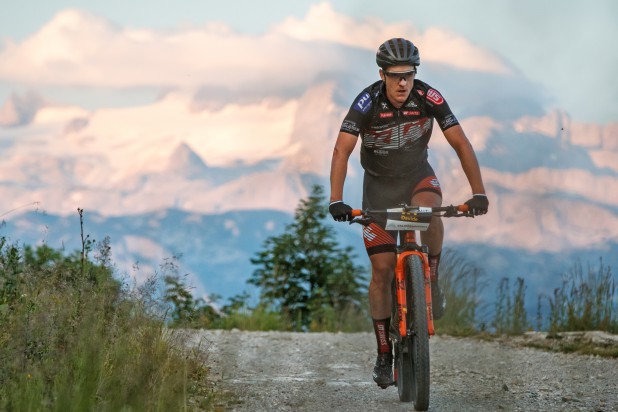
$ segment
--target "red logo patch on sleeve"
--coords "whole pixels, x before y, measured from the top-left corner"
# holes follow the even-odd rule
[[[443,104],[444,100],[442,96],[441,96],[439,92],[433,89],[429,89],[427,93],[427,99],[433,103],[437,105]]]

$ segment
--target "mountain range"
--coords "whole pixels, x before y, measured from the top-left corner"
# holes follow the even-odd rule
[[[98,241],[109,235],[118,272],[140,280],[161,270],[159,266],[169,258],[178,258],[181,271],[189,274],[197,295],[217,294],[226,298],[249,289],[245,282],[255,268],[249,263],[266,238],[282,233],[300,199],[306,198],[315,183],[327,187],[330,157],[338,129],[353,97],[368,83],[365,77],[350,78],[336,73],[322,76],[290,98],[269,96],[240,103],[234,101],[208,105],[208,91],[171,91],[146,106],[94,110],[51,103],[38,94],[14,95],[0,108],[0,217],[5,221],[0,233],[13,241],[62,247],[68,252],[80,248],[77,208],[85,209],[85,231]],[[445,94],[477,152],[490,202],[490,212],[481,218],[446,220],[446,247],[464,253],[487,274],[490,284],[505,276],[526,278],[531,299],[560,285],[562,275],[576,261],[595,264],[600,259],[616,268],[618,243],[618,122],[603,125],[574,122],[564,110],[542,110],[543,96],[535,95],[533,85],[514,86],[516,77],[453,71],[439,65],[427,65],[425,73],[435,82],[444,85]],[[443,187],[445,203],[463,203],[471,193],[456,156],[436,127],[430,145],[430,159]],[[357,150],[351,160],[344,194],[346,202],[360,207],[362,176]],[[330,222],[342,243],[354,246],[360,263],[367,264],[359,228]]]

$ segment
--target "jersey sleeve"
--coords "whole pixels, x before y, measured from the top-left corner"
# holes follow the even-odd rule
[[[426,103],[430,113],[436,120],[442,131],[444,131],[451,127],[459,124],[459,122],[451,110],[448,104],[439,91],[430,87],[426,90]]]
[[[359,136],[360,132],[366,125],[370,116],[373,103],[369,91],[363,90],[355,99],[343,121],[341,126],[340,131],[352,134],[352,135]]]

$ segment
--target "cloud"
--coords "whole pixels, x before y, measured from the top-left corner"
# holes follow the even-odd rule
[[[370,18],[360,21],[342,14],[336,13],[329,3],[325,2],[311,8],[303,21],[292,17],[287,19],[281,24],[275,27],[274,31],[295,38],[305,41],[313,41],[320,40],[375,51],[379,45],[387,39],[395,37],[406,37],[415,43],[419,48],[421,55],[421,62],[426,61],[434,63],[439,63],[463,69],[500,74],[509,74],[513,71],[511,66],[502,58],[487,50],[475,45],[460,35],[446,30],[433,27],[428,29],[423,33],[407,22],[400,22],[389,24],[378,18]]]
[[[234,32],[223,23],[211,23],[198,27],[183,27],[171,30],[157,30],[122,27],[89,13],[74,9],[62,11],[36,33],[19,43],[7,39],[0,55],[0,80],[27,85],[76,86],[126,88],[131,87],[187,88],[223,86],[235,91],[282,90],[309,84],[324,71],[349,72],[359,67],[374,72],[372,52],[386,37],[403,36],[415,38],[425,62],[436,62],[462,68],[502,74],[510,72],[510,68],[501,58],[455,34],[434,28],[421,33],[406,22],[388,24],[379,19],[357,20],[334,12],[329,2],[312,6],[303,20],[289,18],[263,35],[248,35]]]
[[[341,56],[331,47],[319,47],[276,34],[266,34],[262,36],[250,36],[232,32],[222,24],[212,24],[197,28],[185,28],[169,31],[123,28],[115,26],[100,18],[79,10],[67,10],[58,14],[39,31],[19,44],[7,41],[0,57],[0,78],[8,81],[28,84],[125,88],[130,87],[194,87],[206,85],[225,85],[234,91],[245,88],[292,87],[300,83],[308,83],[316,73],[336,61],[342,68],[345,57]]]

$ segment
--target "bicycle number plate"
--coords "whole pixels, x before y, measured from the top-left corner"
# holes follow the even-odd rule
[[[415,230],[426,231],[432,218],[432,209],[428,207],[418,207],[417,209],[411,210],[405,210],[402,208],[387,209],[387,217],[385,229],[388,230]]]

